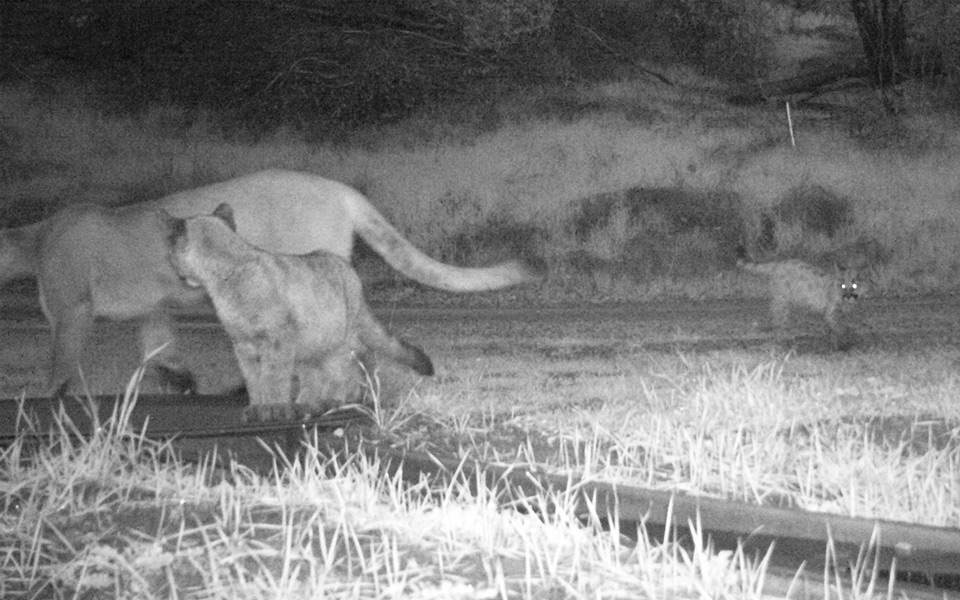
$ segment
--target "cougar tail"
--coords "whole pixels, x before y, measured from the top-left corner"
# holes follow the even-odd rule
[[[430,358],[423,350],[416,346],[407,342],[397,339],[403,350],[402,357],[396,357],[399,362],[409,367],[419,374],[425,376],[433,376],[435,373],[434,367]]]
[[[432,361],[422,349],[397,338],[389,333],[372,314],[364,304],[357,310],[355,327],[358,338],[367,351],[381,354],[409,367],[419,374],[425,376],[432,376],[435,372]],[[356,283],[359,287],[359,279]]]
[[[521,284],[535,283],[543,278],[545,270],[542,265],[518,260],[506,261],[493,266],[481,268],[469,268],[453,266],[432,259],[414,246],[358,192],[353,198],[351,213],[355,232],[392,267],[408,277],[428,286],[452,292],[475,292],[499,289]]]
[[[367,350],[379,355],[388,357],[393,360],[410,368],[420,375],[432,376],[436,373],[431,359],[423,350],[416,346],[389,334],[377,325],[377,329],[361,329],[360,338]]]

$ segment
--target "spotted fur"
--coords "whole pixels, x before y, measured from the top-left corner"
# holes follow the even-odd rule
[[[188,285],[202,287],[211,299],[218,316],[232,342],[249,393],[254,414],[272,413],[271,405],[289,406],[293,396],[294,375],[300,385],[295,404],[319,406],[338,405],[359,399],[360,384],[357,358],[372,351],[405,365],[423,375],[432,375],[435,369],[425,352],[388,334],[370,312],[364,300],[360,280],[347,261],[331,252],[317,251],[302,255],[272,253],[256,248],[236,234],[230,205],[222,204],[211,216],[199,216],[183,220],[171,218],[169,241],[171,265]]]

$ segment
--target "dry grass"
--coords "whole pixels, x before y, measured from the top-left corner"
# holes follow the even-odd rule
[[[558,509],[546,516],[501,509],[484,486],[473,492],[469,481],[457,481],[440,488],[410,487],[384,474],[376,460],[357,455],[338,461],[325,459],[309,444],[303,458],[264,478],[234,465],[227,476],[232,483],[219,482],[208,465],[188,466],[166,456],[168,448],[129,430],[125,416],[137,397],[132,385],[119,411],[88,440],[78,440],[65,420],[46,446],[28,448],[27,438],[19,439],[0,456],[5,509],[0,516],[0,593],[5,597],[212,598],[443,598],[700,596],[707,590],[736,598],[759,598],[765,567],[738,553],[713,554],[708,547],[687,551],[674,544],[625,546],[618,534],[604,533],[598,521],[583,524],[566,507],[573,501],[563,494],[531,500],[532,505],[554,504]]]
[[[0,489],[8,500],[0,517],[0,594],[26,590],[42,597],[56,584],[65,596],[146,597],[524,597],[759,597],[770,579],[764,564],[737,554],[641,538],[636,546],[601,530],[595,515],[585,523],[573,518],[572,497],[530,498],[531,505],[560,507],[546,516],[499,507],[495,498],[460,481],[427,490],[384,475],[377,460],[361,455],[328,462],[317,449],[268,477],[235,466],[225,474],[205,465],[185,465],[169,458],[167,448],[127,429],[122,411],[89,441],[78,441],[65,423],[41,449],[21,439],[0,454]],[[514,348],[511,353],[476,359],[486,344],[511,347],[495,335],[479,336],[468,327],[461,332],[479,344],[448,352],[437,380],[422,381],[398,407],[373,410],[377,421],[397,443],[426,448],[439,446],[510,465],[545,463],[552,469],[593,479],[680,490],[754,503],[784,504],[847,515],[877,517],[956,527],[960,522],[956,428],[960,418],[954,351],[856,352],[844,355],[723,350],[692,353],[616,348],[583,357],[591,338],[570,328],[551,344],[543,343],[556,331],[526,340],[543,352]],[[709,329],[689,320],[650,323],[640,338],[682,343],[724,336],[727,328]],[[856,597],[874,597],[885,590],[868,591],[876,577],[868,552],[861,566],[833,565],[838,576],[859,581]],[[680,529],[699,541],[696,523]],[[126,406],[135,398],[136,379],[127,392]],[[877,426],[880,416],[892,426]]]
[[[729,252],[730,239],[714,239],[708,229],[683,233],[703,238],[699,244],[681,244],[670,231],[669,265],[643,264],[654,258],[636,250],[635,236],[645,237],[648,227],[616,219],[587,239],[578,239],[571,224],[579,215],[585,199],[638,188],[671,190],[680,201],[692,194],[734,194],[750,236],[759,216],[798,189],[813,185],[850,202],[854,223],[826,245],[816,236],[800,235],[797,249],[818,254],[851,241],[871,239],[892,255],[872,273],[879,291],[953,290],[959,286],[956,242],[960,219],[955,200],[960,184],[955,168],[958,130],[949,118],[919,111],[899,122],[897,135],[879,146],[857,139],[802,107],[793,110],[797,147],[790,147],[781,109],[747,110],[729,107],[705,94],[695,96],[678,89],[627,82],[566,92],[565,102],[595,107],[570,120],[537,115],[530,107],[513,109],[496,130],[424,131],[421,121],[357,134],[354,144],[307,144],[288,131],[251,143],[228,139],[198,119],[175,109],[156,109],[135,118],[118,119],[93,112],[76,96],[40,97],[21,88],[2,90],[2,130],[5,140],[3,194],[7,208],[90,200],[114,203],[145,199],[267,167],[282,167],[316,172],[358,186],[419,246],[438,257],[462,260],[461,236],[487,235],[487,245],[505,243],[483,228],[494,222],[529,228],[520,243],[548,260],[554,269],[551,292],[582,290],[584,281],[567,261],[574,255],[592,257],[583,263],[601,279],[596,291],[618,297],[647,296],[690,286],[684,296],[727,295],[730,289],[703,287],[703,274],[689,272],[691,265],[703,264],[699,253]],[[657,284],[657,268],[668,281]]]
[[[407,484],[386,474],[376,458],[358,454],[335,460],[324,458],[315,441],[292,463],[282,458],[272,476],[258,475],[234,464],[225,474],[207,464],[184,465],[169,455],[169,446],[147,440],[127,425],[127,415],[136,398],[137,378],[133,379],[118,412],[86,440],[80,440],[65,420],[39,448],[23,436],[0,454],[0,488],[6,501],[0,516],[0,590],[3,597],[212,598],[509,598],[600,597],[761,598],[785,587],[767,572],[766,558],[749,558],[739,552],[720,552],[701,542],[698,523],[678,524],[695,542],[693,547],[641,537],[635,544],[604,528],[595,514],[583,521],[573,515],[574,496],[562,492],[530,499],[525,511],[502,507],[486,488],[461,479],[434,487]],[[792,359],[751,363],[732,355],[727,363],[686,359],[662,364],[661,377],[632,392],[635,408],[625,418],[615,398],[629,386],[597,390],[608,397],[608,405],[553,415],[553,430],[560,449],[552,468],[596,479],[692,491],[756,502],[784,496],[809,509],[958,526],[957,451],[954,445],[913,451],[903,444],[878,445],[862,423],[840,421],[853,410],[836,408],[814,424],[807,418],[849,374],[837,370],[813,379],[799,375],[812,367]],[[880,587],[869,548],[851,565],[833,563],[830,576],[854,598],[891,597]],[[452,428],[477,442],[523,414],[507,418],[489,412],[452,420]],[[432,414],[416,395],[396,413],[377,416],[400,437],[411,419]],[[955,381],[930,390],[911,388],[927,399],[956,394]],[[511,455],[493,452],[487,458],[521,464],[531,459],[522,445]],[[900,394],[876,381],[872,394]],[[550,505],[557,509],[545,514],[529,507]],[[541,409],[533,414],[543,421],[550,413]],[[467,405],[479,406],[478,398],[465,397]]]
[[[141,200],[272,166],[315,172],[359,186],[417,245],[442,257],[452,237],[496,218],[540,230],[537,249],[556,268],[545,290],[618,298],[730,295],[744,291],[736,283],[709,273],[680,281],[668,273],[630,282],[612,267],[591,273],[592,291],[564,270],[567,255],[577,250],[611,262],[629,246],[632,225],[624,212],[583,242],[569,228],[586,198],[640,188],[736,193],[748,223],[801,186],[817,185],[850,200],[855,222],[844,236],[878,239],[894,256],[872,274],[877,293],[960,288],[960,179],[955,168],[960,129],[954,119],[913,104],[907,116],[878,118],[873,100],[842,91],[832,97],[855,113],[849,120],[801,107],[793,111],[797,147],[790,147],[781,107],[743,109],[727,106],[716,94],[717,84],[678,69],[669,73],[679,88],[629,81],[556,92],[499,107],[498,126],[459,122],[455,108],[448,123],[415,117],[398,125],[359,132],[350,142],[307,143],[296,133],[282,130],[254,142],[217,131],[202,116],[166,107],[123,119],[96,112],[73,93],[42,96],[22,88],[0,89],[0,209],[20,210],[86,200],[114,203]],[[224,479],[209,465],[185,465],[170,457],[168,447],[129,430],[124,414],[136,397],[135,379],[121,411],[87,440],[80,440],[66,420],[43,447],[19,439],[0,454],[0,597],[353,598],[762,597],[767,565],[699,545],[692,551],[642,538],[635,547],[564,510],[569,497],[548,498],[561,509],[541,517],[501,508],[490,494],[459,481],[431,491],[384,476],[377,461],[358,455],[334,463],[310,448],[303,459],[266,478],[234,465]],[[960,527],[957,353],[935,348],[929,353],[834,356],[756,355],[734,352],[583,359],[541,366],[507,358],[447,357],[448,377],[422,384],[400,411],[376,415],[397,437],[424,419],[450,432],[463,449],[489,459],[511,463],[542,462],[544,448],[531,438],[506,448],[489,442],[503,428],[544,436],[551,467],[595,477],[755,502],[784,501],[809,509]],[[878,596],[869,560],[853,568],[857,598]],[[882,436],[877,417],[893,418],[894,433],[936,431],[926,441]],[[705,334],[679,326],[672,333],[678,341]],[[795,20],[779,26],[794,31],[820,26]]]
[[[775,357],[725,351],[717,356],[683,355],[655,358],[646,364],[625,360],[574,360],[583,377],[558,380],[548,374],[565,372],[556,360],[540,366],[523,361],[514,382],[507,365],[517,359],[487,365],[487,374],[461,366],[466,375],[443,382],[424,382],[411,408],[433,415],[467,447],[490,459],[508,463],[552,463],[565,472],[572,469],[603,479],[663,489],[676,489],[752,503],[779,503],[850,516],[891,519],[953,527],[960,526],[960,489],[955,474],[960,465],[960,409],[954,399],[960,391],[958,378],[943,375],[954,358],[949,352],[936,359],[872,353],[861,357],[782,356]],[[550,441],[511,447],[489,442],[499,432],[509,430],[551,432]]]

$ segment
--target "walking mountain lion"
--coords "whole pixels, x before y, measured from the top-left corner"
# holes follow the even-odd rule
[[[37,277],[42,309],[53,330],[53,350],[48,390],[52,393],[66,393],[75,377],[78,359],[89,338],[95,317],[142,320],[141,343],[145,354],[164,345],[156,359],[161,377],[178,391],[196,391],[195,379],[178,358],[171,326],[170,306],[200,303],[204,296],[200,291],[186,287],[175,274],[167,257],[165,220],[160,210],[179,218],[211,213],[220,203],[229,202],[233,208],[238,234],[251,244],[269,252],[301,254],[321,249],[350,260],[356,234],[398,271],[425,285],[453,292],[476,292],[535,282],[543,276],[539,269],[520,261],[509,261],[485,268],[463,268],[441,263],[423,254],[399,233],[359,192],[347,185],[311,174],[277,170],[266,170],[196,189],[176,193],[159,199],[114,210],[92,205],[72,206],[37,224],[0,231],[0,285],[20,276]]]
[[[360,379],[357,358],[371,351],[390,358],[426,376],[434,375],[434,367],[425,352],[388,334],[368,310],[358,276],[346,260],[327,251],[317,251],[301,255],[270,253],[253,247],[236,234],[230,204],[220,204],[212,215],[170,220],[170,259],[174,268],[189,286],[202,287],[213,303],[218,317],[229,335],[251,399],[251,410],[262,417],[273,414],[271,409],[289,407],[294,374],[300,387],[295,402],[298,407],[338,405],[359,399]]]
[[[786,327],[792,308],[798,308],[821,315],[830,329],[830,338],[836,350],[848,351],[857,343],[858,337],[855,331],[846,324],[841,324],[839,317],[848,307],[859,299],[862,291],[852,272],[836,269],[832,271],[819,268],[798,259],[775,260],[766,262],[754,262],[741,259],[736,264],[744,271],[767,278],[770,301],[770,310],[773,326],[779,333]]]

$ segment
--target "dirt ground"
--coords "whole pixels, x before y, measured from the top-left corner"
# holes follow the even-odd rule
[[[728,351],[765,353],[794,351],[798,354],[837,355],[837,361],[881,351],[899,353],[955,351],[960,347],[960,299],[949,297],[863,300],[848,320],[856,333],[850,348],[840,351],[816,315],[798,315],[787,330],[776,335],[765,327],[768,312],[762,300],[676,301],[636,304],[498,308],[405,308],[401,306],[374,306],[374,310],[395,334],[424,348],[432,357],[438,369],[437,382],[461,375],[465,365],[476,365],[483,373],[482,387],[489,390],[515,388],[536,371],[558,367],[555,377],[604,376],[605,365],[658,355],[691,355]],[[45,376],[49,350],[49,331],[33,296],[7,291],[0,295],[0,398],[40,395]],[[96,338],[81,366],[91,393],[121,393],[141,358],[132,323],[98,322]],[[201,393],[216,393],[240,382],[227,338],[210,315],[181,319],[179,330],[182,348],[192,369],[200,376]],[[398,369],[384,368],[385,382],[402,388],[416,381]],[[581,363],[592,373],[573,373]],[[148,379],[144,391],[158,391]],[[497,367],[483,370],[485,364]]]

